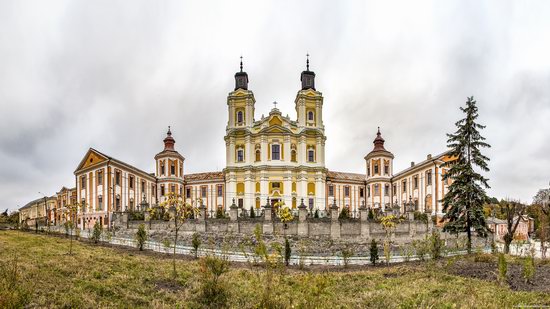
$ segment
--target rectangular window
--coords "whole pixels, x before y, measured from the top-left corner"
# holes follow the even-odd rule
[[[371,189],[370,185],[368,186],[367,187],[367,197],[371,197]]]
[[[238,201],[238,207],[241,208],[242,208],[244,204],[244,200],[241,198],[239,198]]]
[[[160,170],[161,170],[160,173],[162,175],[166,174],[165,173],[165,167],[164,163],[161,163]]]
[[[280,160],[280,145],[276,144],[272,145],[272,157],[271,155],[272,160]]]
[[[360,187],[360,197],[363,198],[364,198],[364,188],[362,187]]]
[[[115,201],[115,207],[117,211],[120,210],[120,197],[117,197]]]
[[[163,196],[165,195],[165,189],[163,185],[161,185],[160,189],[161,189],[160,191],[160,195]]]
[[[384,188],[384,194],[385,196],[389,196],[389,193],[390,187],[387,183]]]
[[[328,189],[329,189],[328,195],[332,197],[334,196],[334,186],[332,185],[330,185]]]
[[[217,195],[218,197],[222,197],[223,195],[223,185],[218,185],[217,188]]]
[[[377,184],[375,184],[374,187],[374,195],[376,196],[380,194],[380,186]]]
[[[98,210],[102,210],[103,208],[103,201],[102,196],[99,196],[98,199]]]
[[[103,171],[98,171],[97,178],[97,183],[98,185],[102,185],[103,183]]]
[[[427,180],[427,185],[431,185],[432,183],[432,174],[431,170],[429,171],[428,171],[426,176]]]
[[[121,175],[120,171],[116,171],[115,174],[115,184],[119,186],[120,186],[121,180]]]
[[[206,198],[207,196],[207,188],[206,186],[202,186],[201,189],[201,196],[202,198]]]
[[[134,201],[132,200],[130,200],[130,210],[134,210]]]
[[[315,154],[314,150],[310,149],[309,151],[308,149],[308,162],[314,162],[315,160]]]
[[[241,149],[240,148],[237,152],[237,162],[243,162],[244,160],[244,151]]]
[[[375,164],[374,167],[374,173],[375,175],[379,174],[379,168],[378,164]]]
[[[384,173],[387,175],[389,175],[389,165],[385,165],[384,168]]]
[[[84,175],[85,176],[81,176],[81,189],[86,189],[86,176]]]
[[[191,188],[187,187],[189,188],[186,188],[186,196],[187,198],[191,198]]]
[[[172,185],[171,187],[171,191],[172,193],[176,193],[176,189],[175,185]]]
[[[130,175],[129,178],[129,187],[130,189],[134,189],[134,176]]]
[[[313,209],[314,204],[314,200],[313,198],[309,198],[308,203],[309,208],[312,209]]]
[[[345,197],[349,197],[350,195],[350,187],[348,186],[344,186],[344,195]]]
[[[416,176],[413,178],[414,182],[414,189],[418,189],[418,176]]]
[[[398,192],[397,191],[396,185],[393,185],[393,193],[394,195]]]
[[[171,175],[175,175],[175,163],[172,162],[171,165]]]
[[[151,188],[152,196],[156,196],[156,187],[153,183],[151,186]]]
[[[145,193],[145,181],[141,181],[141,192],[144,193]]]

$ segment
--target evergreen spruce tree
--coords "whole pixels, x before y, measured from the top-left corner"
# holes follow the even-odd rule
[[[487,198],[484,188],[489,188],[488,179],[484,177],[474,169],[474,165],[481,171],[489,171],[488,164],[489,158],[481,154],[480,148],[486,148],[491,146],[484,142],[485,138],[478,131],[486,127],[476,122],[478,115],[478,109],[472,95],[467,99],[466,106],[460,108],[467,116],[456,123],[457,131],[452,134],[447,134],[448,138],[449,155],[456,159],[447,162],[442,166],[449,168],[442,180],[452,179],[452,183],[448,188],[448,192],[443,199],[444,218],[448,220],[444,227],[444,231],[455,233],[466,232],[468,241],[467,245],[468,253],[471,253],[471,232],[473,228],[479,237],[487,237],[487,228],[482,205]]]

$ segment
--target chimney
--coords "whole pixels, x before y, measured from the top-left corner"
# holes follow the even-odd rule
[[[427,160],[431,160],[432,159],[432,155],[430,154],[427,155]]]
[[[411,161],[411,166],[412,168],[415,164],[414,160],[412,163]]]

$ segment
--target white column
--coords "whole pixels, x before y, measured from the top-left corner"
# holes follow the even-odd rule
[[[245,187],[244,203],[243,208],[245,209],[249,209],[253,207],[255,199],[254,192],[255,192],[254,183],[250,171],[245,172],[245,179],[244,183]]]
[[[289,171],[285,171],[285,174],[283,180],[283,189],[284,193],[283,200],[284,198],[284,202],[290,209],[292,206],[292,181],[291,172]]]
[[[268,148],[267,137],[265,136],[261,136],[261,160],[264,165],[268,160]]]
[[[300,136],[298,143],[298,155],[297,153],[298,159],[297,157],[299,165],[303,165],[306,161],[307,155],[306,141],[306,137],[304,136]]]
[[[227,208],[232,205],[233,201],[233,199],[235,199],[235,203],[237,203],[236,196],[236,180],[235,176],[233,172],[230,172],[230,173],[227,178],[226,183],[226,190],[225,194],[226,198],[226,208]]]
[[[268,197],[269,193],[268,178],[264,171],[263,173],[262,171],[260,178],[260,194],[261,192],[260,199],[260,205],[263,206],[265,205],[267,197]]]
[[[325,182],[323,178],[321,173],[320,173],[316,175],[315,180],[315,190],[316,194],[315,199],[315,206],[319,209],[323,210],[323,209],[327,210],[325,203]]]

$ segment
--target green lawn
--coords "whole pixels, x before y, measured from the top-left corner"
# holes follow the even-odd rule
[[[13,231],[0,231],[0,307],[25,303],[31,307],[70,307],[77,308],[122,307],[173,307],[194,308],[201,307],[201,292],[204,273],[198,262],[185,259],[178,260],[177,264],[179,276],[175,281],[171,279],[171,260],[159,254],[143,254],[136,250],[127,250],[74,242],[74,255],[68,255],[70,240],[56,237]],[[265,306],[285,308],[289,307],[304,308],[412,308],[424,307],[433,308],[506,308],[518,305],[550,305],[550,296],[543,293],[513,291],[496,283],[450,275],[445,270],[444,261],[439,263],[412,264],[387,267],[365,267],[351,271],[329,270],[303,271],[299,270],[267,271],[260,268],[251,269],[245,265],[232,265],[228,273],[221,276],[221,285],[225,287],[229,296],[228,306],[234,308],[255,308]],[[19,276],[14,287],[10,271],[15,265],[16,260]]]

